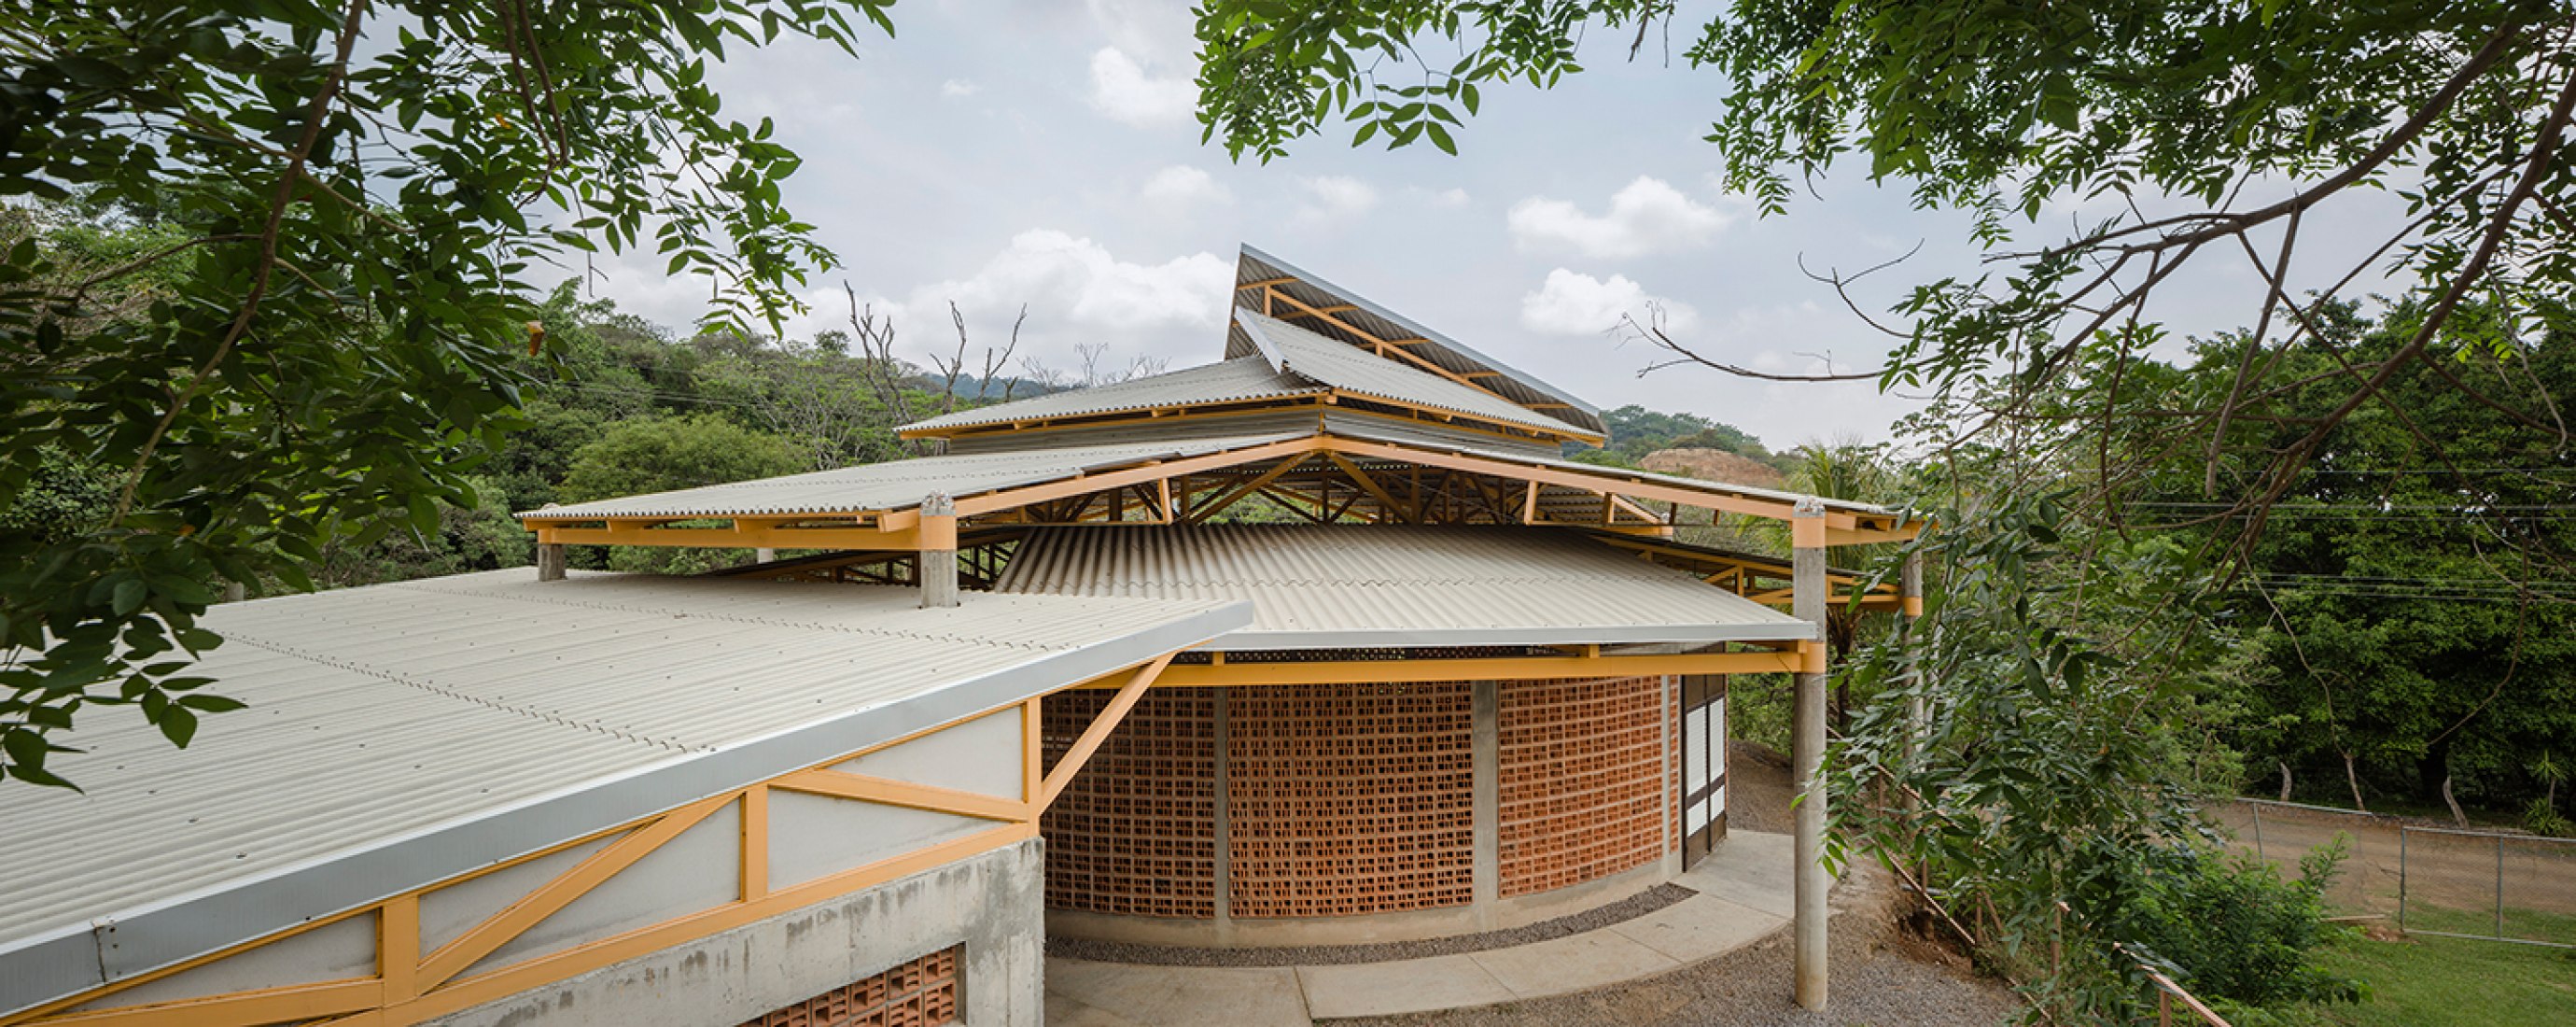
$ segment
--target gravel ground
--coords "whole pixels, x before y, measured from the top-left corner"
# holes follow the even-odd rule
[[[1897,922],[1897,894],[1882,870],[1872,864],[1860,866],[1834,897],[1839,913],[1832,919],[1831,1003],[1823,1015],[1803,1011],[1791,1002],[1792,959],[1786,934],[1709,962],[1632,984],[1574,996],[1407,1017],[1334,1021],[1335,1027],[1563,1027],[1568,1024],[1607,1027],[1987,1027],[2009,1021],[2020,1007],[2006,989],[1974,972],[1964,957]],[[1789,830],[1788,761],[1765,747],[1737,741],[1730,745],[1729,827],[1783,833]]]
[[[1049,935],[1046,945],[1046,955],[1091,961],[1157,965],[1257,967],[1370,963],[1481,951],[1509,947],[1578,934],[1642,916],[1696,895],[1690,888],[1670,883],[1653,887],[1621,901],[1572,915],[1508,930],[1415,941],[1360,945],[1239,948],[1201,948],[1130,944]]]

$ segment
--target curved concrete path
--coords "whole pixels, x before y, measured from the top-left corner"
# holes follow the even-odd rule
[[[1576,935],[1485,951],[1374,963],[1254,968],[1155,966],[1049,958],[1045,964],[1046,1023],[1051,1027],[1308,1027],[1318,1020],[1402,1014],[1481,1006],[1599,989],[1705,962],[1787,929],[1791,912],[1793,857],[1790,836],[1735,830],[1708,858],[1676,880],[1698,894],[1643,916]]]

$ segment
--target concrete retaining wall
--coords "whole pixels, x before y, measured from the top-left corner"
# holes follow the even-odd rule
[[[1031,840],[566,980],[430,1022],[441,1027],[622,1027],[644,1023],[680,1027],[730,1027],[952,945],[964,945],[963,1020],[971,1027],[1037,1027],[1043,1022],[1043,843]]]

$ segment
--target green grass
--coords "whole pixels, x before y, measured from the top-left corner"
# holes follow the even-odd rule
[[[2372,997],[2358,1006],[2335,1006],[2325,1011],[2326,1020],[2349,1027],[2443,1027],[2449,1025],[2488,1027],[2560,1027],[2576,1023],[2576,951],[2486,941],[2419,936],[2403,941],[2377,941],[2356,934],[2335,943],[2322,952],[2320,962],[2333,973],[2365,981]]]
[[[2497,934],[2497,920],[2493,910],[2460,910],[2409,903],[2405,926],[2411,930],[2489,936]],[[2506,937],[2576,945],[2576,916],[2508,907],[2503,920],[2503,932]]]

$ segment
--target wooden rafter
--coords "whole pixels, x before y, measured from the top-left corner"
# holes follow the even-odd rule
[[[1142,666],[1120,686],[1117,694],[1071,746],[1057,764],[1044,774],[1034,806],[1034,811],[1041,812],[1050,805],[1105,741],[1110,731],[1118,725],[1172,661],[1172,654],[1166,654]]]

